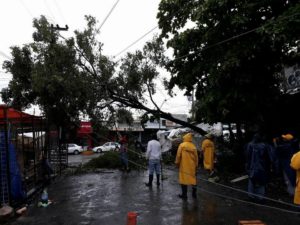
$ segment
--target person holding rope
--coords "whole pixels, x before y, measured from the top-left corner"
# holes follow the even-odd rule
[[[196,147],[192,142],[192,132],[187,134],[183,136],[183,141],[179,146],[177,151],[175,163],[179,168],[179,182],[181,186],[182,191],[183,192],[177,196],[185,201],[187,198],[187,187],[188,185],[192,185],[192,197],[197,198],[196,174],[196,172],[198,165],[198,155]]]
[[[157,139],[156,135],[154,133],[151,138],[147,145],[146,158],[147,159],[149,160],[149,181],[145,185],[149,187],[152,187],[153,175],[155,170],[157,186],[160,186],[161,165],[161,147],[160,143]]]

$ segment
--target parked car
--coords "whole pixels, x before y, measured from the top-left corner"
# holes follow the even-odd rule
[[[83,152],[83,148],[80,146],[76,144],[72,143],[68,143],[67,146],[68,154],[74,154],[76,155],[82,152]]]
[[[100,146],[95,147],[91,150],[93,150],[93,152],[102,153],[100,152],[114,151],[118,151],[120,148],[120,144],[116,142],[106,142],[106,143]]]

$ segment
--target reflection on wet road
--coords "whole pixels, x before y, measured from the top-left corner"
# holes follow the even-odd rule
[[[197,201],[192,198],[190,189],[188,200],[185,202],[177,197],[180,191],[180,187],[177,181],[177,170],[173,167],[163,172],[166,178],[158,189],[155,185],[151,190],[145,186],[148,176],[147,171],[133,171],[127,174],[117,170],[103,170],[92,173],[69,176],[58,178],[55,182],[50,185],[48,190],[49,198],[54,202],[46,208],[38,208],[36,204],[30,205],[28,213],[24,216],[20,217],[11,225],[39,225],[43,224],[52,225],[62,224],[71,225],[97,225],[101,224],[110,225],[126,225],[127,213],[133,211],[137,213],[137,225],[233,225],[238,223],[238,220],[245,219],[259,219],[263,221],[267,224],[277,225],[288,224],[298,224],[299,220],[296,216],[287,214],[279,211],[274,211],[270,209],[238,202],[226,201],[225,199],[203,192],[199,189]],[[208,189],[212,192],[216,191],[215,185],[203,182],[199,182],[199,187]],[[230,195],[230,192],[224,193],[226,191],[218,190],[217,191]]]
[[[99,153],[95,153],[91,155],[82,155],[84,154],[75,155],[69,154],[68,157],[68,162],[69,166],[78,166],[79,164],[83,164],[88,162],[90,159],[100,156],[100,154]]]

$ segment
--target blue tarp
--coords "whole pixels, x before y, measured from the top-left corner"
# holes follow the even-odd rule
[[[18,165],[16,153],[14,145],[11,143],[9,143],[9,158],[10,178],[10,188],[11,188],[10,192],[12,200],[18,201],[23,200],[26,196],[22,183],[22,179],[19,165]],[[2,170],[3,167],[7,168],[7,165],[2,163],[7,163],[6,156],[5,132],[0,132],[0,149],[2,157],[1,173],[2,172],[7,173],[6,169]],[[1,185],[5,185],[5,183],[3,183],[8,181],[8,174],[4,174],[3,173],[2,178],[7,177],[7,181],[3,180]]]

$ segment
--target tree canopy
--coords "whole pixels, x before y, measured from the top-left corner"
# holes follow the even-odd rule
[[[293,107],[281,104],[292,97],[286,95],[281,85],[283,81],[282,71],[285,66],[299,63],[300,53],[300,5],[299,1],[276,1],[264,0],[260,1],[252,0],[245,1],[235,0],[203,0],[195,1],[181,0],[177,1],[167,0],[162,0],[159,6],[159,12],[157,16],[159,20],[159,26],[162,31],[161,38],[166,39],[168,47],[173,49],[173,60],[166,65],[172,77],[169,83],[170,90],[176,85],[190,93],[196,87],[196,113],[198,121],[213,122],[217,121],[250,124],[254,123],[273,127],[282,117],[282,112],[287,117],[286,107]],[[288,122],[300,121],[296,116]]]
[[[205,134],[201,129],[175,118],[171,114],[161,111],[152,97],[155,92],[155,80],[159,75],[157,65],[163,65],[165,60],[162,40],[156,38],[145,44],[144,48],[133,53],[128,53],[118,62],[102,54],[102,43],[97,40],[99,32],[96,19],[91,16],[86,16],[87,26],[83,31],[76,30],[74,36],[70,38],[64,38],[58,29],[50,24],[42,15],[39,19],[34,19],[33,25],[36,30],[33,34],[33,42],[20,47],[12,47],[12,60],[6,61],[2,67],[13,74],[13,78],[7,89],[2,90],[1,94],[4,101],[19,109],[25,108],[32,104],[38,104],[49,120],[56,124],[64,124],[77,121],[80,114],[88,115],[94,121],[108,121],[116,116],[123,121],[132,121],[127,109],[132,108],[144,111],[195,129]],[[154,106],[154,108],[147,106],[146,92]]]

